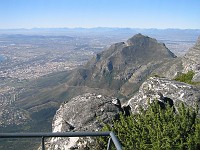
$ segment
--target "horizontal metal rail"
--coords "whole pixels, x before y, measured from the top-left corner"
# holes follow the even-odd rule
[[[44,138],[49,137],[85,137],[89,136],[89,137],[106,136],[110,136],[117,150],[122,150],[122,147],[119,141],[113,132],[57,132],[55,133],[0,133],[0,138],[42,138],[42,148],[43,150],[45,149]],[[109,139],[108,147],[109,147],[108,149],[110,149],[110,145],[110,141]]]

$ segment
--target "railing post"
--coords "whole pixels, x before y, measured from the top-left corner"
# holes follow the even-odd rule
[[[108,139],[107,150],[111,150],[111,144],[112,140],[111,142],[111,137]]]
[[[117,149],[118,150],[122,150],[122,147],[119,141],[113,132],[111,130],[110,135],[114,144]]]
[[[44,136],[42,136],[42,150],[45,150],[45,145],[44,140]]]

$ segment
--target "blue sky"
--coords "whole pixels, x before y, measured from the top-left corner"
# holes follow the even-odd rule
[[[68,27],[72,28],[77,27],[84,27],[88,28],[95,27],[118,27],[141,28],[166,28],[195,29],[200,29],[200,0],[0,0],[0,29],[23,28],[53,28]]]

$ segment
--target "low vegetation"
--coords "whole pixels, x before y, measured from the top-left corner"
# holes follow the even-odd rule
[[[194,84],[192,85],[197,84],[199,83],[197,82],[193,82],[192,80],[195,74],[193,71],[188,71],[187,73],[183,73],[179,75],[176,76],[175,80],[178,81],[190,84]]]
[[[176,112],[172,108],[168,106],[165,110],[161,109],[157,102],[153,102],[150,106],[148,110],[141,110],[140,114],[136,114],[126,117],[121,115],[119,120],[113,122],[112,126],[107,124],[104,126],[103,131],[112,131],[116,134],[122,145],[123,149],[130,150],[136,149],[137,150],[144,150],[153,149],[158,150],[172,149],[181,150],[186,149],[195,150],[200,149],[200,119],[197,114],[198,114],[198,109],[195,110],[187,108],[182,103]],[[108,139],[102,137],[97,143],[99,149],[105,149]]]

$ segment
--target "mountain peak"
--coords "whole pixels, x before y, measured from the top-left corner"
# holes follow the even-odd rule
[[[134,56],[138,55],[136,54],[140,54],[142,55],[137,56],[146,59],[153,57],[151,58],[153,59],[170,57],[176,57],[165,45],[164,43],[159,43],[156,39],[143,35],[140,33],[139,33],[135,35],[134,36],[127,40],[126,45],[127,43],[127,47],[130,47],[130,49],[134,50]],[[144,57],[146,56],[147,58]]]
[[[141,34],[137,34],[131,38],[126,41],[128,42],[122,42],[111,45],[108,49],[98,54],[91,60],[85,65],[83,69],[80,69],[71,76],[73,76],[69,83],[71,85],[81,85],[103,89],[115,91],[119,90],[125,95],[132,93],[137,89],[136,84],[140,84],[143,80],[149,76],[152,71],[162,64],[167,61],[171,61],[176,56],[162,43],[160,43],[156,40],[147,36]],[[135,89],[130,88],[131,86],[135,86]]]
[[[137,34],[136,34],[131,38],[135,37],[139,37],[137,38],[142,37],[148,37],[140,33]]]
[[[140,33],[139,33],[135,35],[129,39],[127,41],[128,46],[135,45],[139,45],[139,46],[148,44],[150,42],[156,43],[158,41],[154,39],[147,36],[143,35]]]

